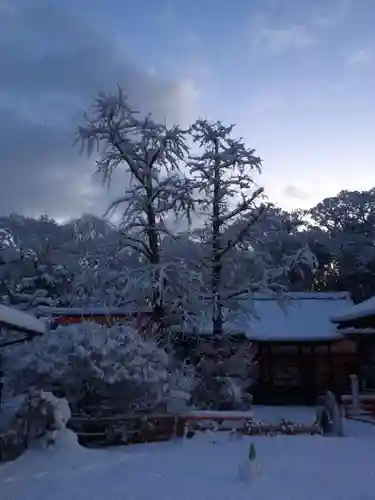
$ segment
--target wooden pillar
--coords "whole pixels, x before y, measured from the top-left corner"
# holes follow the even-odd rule
[[[268,382],[270,386],[273,386],[274,384],[274,374],[272,358],[272,352],[271,345],[267,343],[266,348],[267,355],[268,375]]]
[[[307,388],[307,382],[308,382],[305,377],[305,373],[303,363],[303,348],[301,344],[298,344],[297,351],[296,356],[297,354],[298,372],[298,377],[299,379],[298,384],[300,387],[303,393],[304,393],[306,388]]]
[[[0,411],[2,407],[2,403],[3,387],[3,381],[4,373],[2,367],[2,355],[0,351]]]
[[[310,346],[311,370],[312,382],[312,390],[316,398],[318,396],[317,377],[317,359],[316,354],[315,347],[312,343]]]
[[[333,366],[332,346],[331,343],[328,343],[327,346],[328,350],[327,355],[329,367],[329,377],[330,385],[331,383],[334,387],[335,380]]]
[[[359,388],[361,392],[363,390],[365,386],[363,374],[363,368],[365,364],[365,358],[363,344],[360,340],[359,342],[356,342],[356,374],[358,375],[359,379]]]
[[[265,381],[264,359],[264,355],[262,347],[262,344],[259,342],[257,345],[257,355],[259,367],[259,386],[263,386]]]
[[[301,403],[309,405],[311,402],[311,369],[310,362],[306,363],[305,356],[306,348],[304,344],[298,344],[298,360],[299,368],[300,390],[300,398]]]
[[[3,386],[3,378],[4,376],[2,359],[1,346],[0,349],[0,409],[1,411],[2,405]],[[2,328],[0,325],[0,337],[2,337]]]

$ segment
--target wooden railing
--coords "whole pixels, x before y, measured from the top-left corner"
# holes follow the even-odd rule
[[[371,415],[375,417],[375,394],[359,394],[360,406],[360,410],[365,414]],[[342,401],[347,416],[353,414],[353,403],[351,395],[342,395]]]
[[[219,431],[229,431],[236,434],[246,435],[299,434],[320,434],[321,430],[316,423],[306,424],[296,424],[292,422],[282,421],[278,423],[256,422],[251,415],[243,412],[207,412],[193,412],[182,415],[156,414],[143,415],[131,414],[100,418],[73,416],[68,426],[77,433],[80,443],[87,446],[116,445],[159,442],[185,436],[190,437],[198,431],[214,430]]]

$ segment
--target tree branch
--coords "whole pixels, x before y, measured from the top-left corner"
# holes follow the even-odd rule
[[[262,204],[255,216],[252,216],[251,220],[246,223],[244,227],[240,230],[236,237],[232,240],[229,240],[226,247],[220,251],[220,255],[221,259],[223,257],[231,250],[244,240],[245,237],[249,230],[249,228],[259,220],[266,208],[266,204]]]

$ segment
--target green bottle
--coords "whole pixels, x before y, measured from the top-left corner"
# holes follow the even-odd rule
[[[251,443],[249,448],[249,452],[248,457],[249,461],[254,461],[256,457],[256,452],[254,443]]]

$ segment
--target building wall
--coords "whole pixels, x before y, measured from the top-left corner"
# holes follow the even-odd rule
[[[262,398],[268,391],[270,402],[273,394],[285,394],[285,398],[302,397],[307,394],[312,401],[329,388],[333,389],[339,392],[343,392],[349,389],[349,375],[358,371],[358,361],[355,343],[343,341],[336,344],[316,344],[312,343],[290,344],[262,343],[258,345],[259,352],[258,359],[258,393],[263,393]]]
[[[367,337],[365,339],[361,339],[358,343],[358,347],[360,359],[360,366],[359,375],[360,385],[362,390],[368,390],[375,391],[375,338]]]
[[[151,318],[151,313],[136,313],[132,314],[130,313],[126,315],[96,315],[92,314],[88,315],[73,315],[59,316],[55,317],[52,321],[52,325],[56,327],[59,325],[63,326],[80,323],[86,321],[90,321],[98,323],[104,325],[119,324],[128,322],[135,321],[135,325],[141,327],[145,322]]]
[[[220,359],[222,370],[230,376],[245,378],[246,376],[250,381],[281,386],[298,386],[302,384],[315,384],[322,388],[333,382],[340,387],[346,386],[349,381],[348,375],[356,371],[356,343],[346,340],[334,343],[329,348],[327,344],[299,343],[261,343],[254,341],[224,338],[218,346],[208,337],[197,339],[189,344],[177,347],[179,359],[189,359],[193,364],[197,364],[202,356],[217,363]]]

